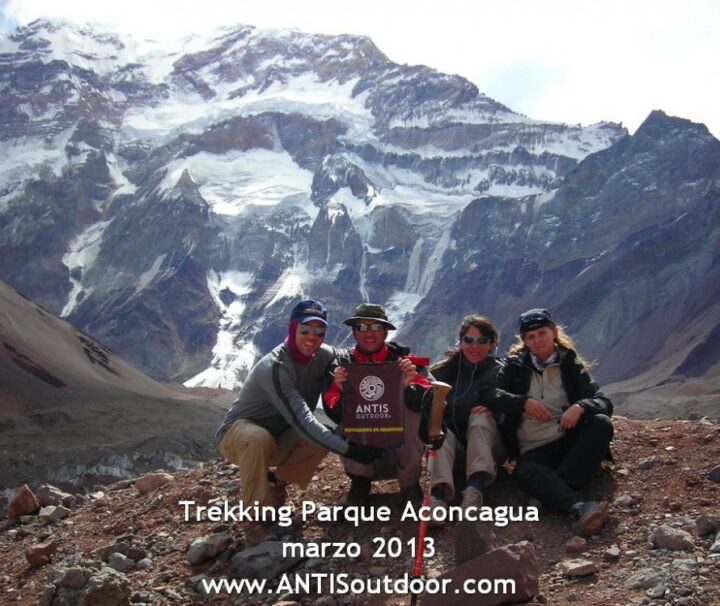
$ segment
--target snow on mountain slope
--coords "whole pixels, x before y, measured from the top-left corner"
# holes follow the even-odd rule
[[[238,215],[249,205],[263,206],[274,205],[281,201],[294,196],[306,197],[304,210],[314,218],[318,210],[310,203],[308,194],[312,180],[312,173],[297,166],[285,151],[252,150],[247,152],[230,152],[220,155],[201,152],[193,156],[172,161],[166,167],[167,173],[159,186],[160,190],[173,188],[186,169],[198,185],[201,195],[209,204],[213,212],[219,215]]]
[[[93,333],[152,375],[199,385],[236,386],[256,359],[282,337],[287,307],[300,295],[327,298],[338,314],[349,312],[362,298],[386,303],[400,325],[410,321],[445,268],[445,254],[456,242],[449,232],[463,209],[478,196],[522,197],[554,190],[581,159],[606,148],[627,134],[619,125],[603,123],[589,127],[544,123],[522,115],[480,93],[469,81],[424,67],[393,64],[367,37],[331,36],[237,26],[164,44],[71,24],[39,20],[0,39],[0,275],[47,307]],[[34,270],[23,271],[31,259]]]

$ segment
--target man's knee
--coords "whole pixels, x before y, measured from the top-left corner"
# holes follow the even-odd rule
[[[276,440],[265,429],[243,420],[238,420],[227,431],[218,445],[218,449],[223,458],[239,466],[250,452],[253,459],[269,459],[276,446]]]

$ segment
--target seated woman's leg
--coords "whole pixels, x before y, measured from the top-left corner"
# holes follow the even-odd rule
[[[497,466],[503,463],[508,457],[494,417],[483,414],[470,414],[467,439],[466,474],[468,480],[474,473],[481,473],[483,486],[491,485],[495,480],[497,475]]]
[[[612,421],[605,415],[593,415],[581,420],[577,427],[567,432],[563,439],[566,443],[566,451],[558,468],[558,473],[569,486],[578,489],[590,480],[600,467],[602,461],[606,458],[611,440],[614,432]]]
[[[582,495],[567,484],[560,475],[556,469],[562,458],[564,451],[561,439],[549,444],[527,451],[520,456],[515,471],[515,476],[518,483],[525,492],[538,499],[546,506],[568,513],[575,503],[582,501]]]
[[[455,497],[455,491],[453,474],[453,470],[458,442],[456,437],[451,430],[447,430],[445,440],[442,446],[436,453],[433,463],[432,475],[430,479],[431,492],[436,495],[444,501],[452,501]]]

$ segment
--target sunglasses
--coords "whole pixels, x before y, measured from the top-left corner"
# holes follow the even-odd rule
[[[355,323],[355,328],[360,332],[365,332],[369,330],[375,332],[380,331],[384,329],[384,324],[377,322],[369,324],[359,323]]]
[[[319,337],[324,337],[326,333],[326,329],[321,327],[314,327],[307,325],[301,324],[299,328],[301,335],[306,335],[312,332]]]
[[[478,336],[474,337],[469,335],[464,335],[462,338],[462,342],[469,345],[476,342],[480,345],[487,344],[491,342],[491,338],[484,336]]]

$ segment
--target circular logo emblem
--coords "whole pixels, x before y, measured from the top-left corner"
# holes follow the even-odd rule
[[[361,395],[367,400],[374,401],[380,398],[384,392],[384,383],[378,376],[367,376],[359,383],[359,390]]]

